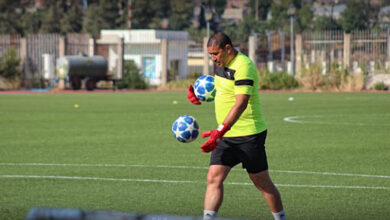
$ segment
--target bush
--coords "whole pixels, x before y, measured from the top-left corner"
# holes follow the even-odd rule
[[[119,89],[146,89],[149,87],[148,86],[143,77],[140,73],[140,71],[134,62],[130,61],[125,63],[122,81],[121,79],[119,82],[118,80],[117,85]]]
[[[348,91],[360,91],[364,89],[365,82],[364,84],[365,79],[364,75],[361,73],[357,74],[353,74],[347,75],[347,77],[345,82],[343,85],[343,90]]]
[[[309,68],[305,68],[302,72],[299,79],[306,89],[307,88],[314,90],[321,89],[330,90],[334,89],[344,91],[359,91],[364,89],[364,85],[365,81],[364,71],[361,73],[350,74],[348,71],[339,64],[332,64],[330,71],[325,74],[322,74],[323,70],[320,64],[312,64]]]
[[[383,82],[378,82],[374,84],[374,89],[379,91],[388,90],[388,88],[386,84],[382,81]]]
[[[259,89],[268,89],[272,90],[289,89],[298,88],[298,81],[294,77],[290,75],[285,72],[279,72],[271,73],[266,70],[260,70],[259,73]],[[193,85],[197,78],[201,76],[202,74],[195,73],[191,73],[187,78],[174,80],[168,82],[166,86],[160,88],[163,89],[178,89],[183,90],[188,88],[188,85],[192,84]]]
[[[0,64],[0,76],[1,76],[6,79],[10,80],[14,80],[15,78],[19,78],[21,75],[21,71],[19,71],[19,69],[20,59],[17,58],[16,51],[14,48],[10,48],[6,54],[2,57]]]
[[[196,78],[192,78],[188,77],[190,78],[179,79],[171,81],[170,81],[163,87],[159,87],[162,89],[168,89],[179,90],[183,90],[187,89],[190,84],[194,85]]]
[[[185,78],[189,79],[193,79],[196,80],[197,79],[204,74],[200,73],[194,72],[192,72]]]
[[[192,72],[186,78],[173,80],[169,81],[165,86],[159,88],[161,89],[165,89],[182,90],[187,89],[190,84],[194,85],[196,79],[203,75],[203,74]]]
[[[320,64],[317,63],[303,69],[300,76],[300,81],[303,85],[306,88],[314,90],[321,88],[324,84],[325,82],[324,77],[322,73],[322,68]]]
[[[347,79],[348,71],[339,64],[337,63],[333,63],[331,66],[330,70],[325,77],[325,85],[329,88],[335,89],[338,90],[342,89],[342,88],[345,83]]]
[[[290,75],[285,72],[280,72],[270,73],[270,72],[266,70],[263,70],[259,71],[259,88],[262,89],[280,90],[281,89],[290,89],[298,87],[298,82],[294,77]]]

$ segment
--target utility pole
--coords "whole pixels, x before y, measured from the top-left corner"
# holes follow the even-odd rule
[[[290,53],[291,71],[291,75],[295,76],[295,69],[294,44],[294,15],[296,10],[293,4],[290,4],[288,10],[288,14],[290,17]]]
[[[132,1],[134,0],[128,0],[128,29],[131,29],[132,28],[132,24],[131,20],[132,16]]]

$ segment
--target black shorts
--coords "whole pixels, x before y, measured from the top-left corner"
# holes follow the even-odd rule
[[[246,169],[248,173],[257,173],[268,169],[267,157],[265,150],[265,141],[267,134],[267,130],[262,132],[254,135],[238,137],[229,137],[223,138],[216,148],[212,153],[210,160],[210,165],[224,165],[228,166],[233,167],[241,162],[242,163],[242,167]]]

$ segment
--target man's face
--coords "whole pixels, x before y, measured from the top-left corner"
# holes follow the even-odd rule
[[[207,48],[208,52],[210,55],[213,62],[219,67],[223,67],[227,65],[228,63],[228,58],[229,56],[228,49],[222,49],[218,47],[220,46],[212,46]]]

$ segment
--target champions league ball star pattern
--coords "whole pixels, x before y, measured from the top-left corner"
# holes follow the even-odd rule
[[[187,115],[182,115],[175,120],[172,126],[172,132],[174,137],[179,141],[185,143],[191,142],[197,138],[199,131],[198,132],[199,127],[194,117]]]
[[[214,83],[214,77],[209,75],[203,75],[196,80],[194,84],[194,92],[196,96],[200,101],[204,101],[209,102],[213,101],[216,93],[216,91]]]

